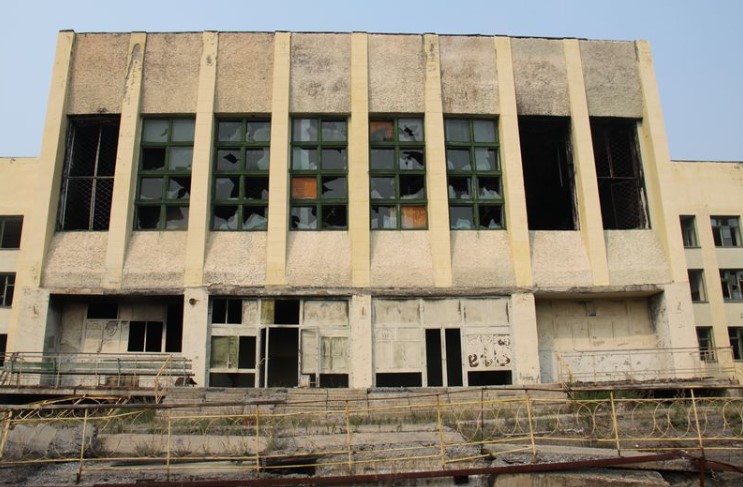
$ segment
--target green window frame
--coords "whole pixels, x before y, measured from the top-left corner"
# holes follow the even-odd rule
[[[14,292],[15,280],[15,273],[5,273],[0,275],[0,307],[9,307],[12,305]]]
[[[502,176],[499,160],[499,148],[497,132],[497,120],[491,119],[446,118],[445,123],[445,137],[447,172],[447,187],[449,203],[449,214],[450,230],[504,230]]]
[[[423,230],[428,229],[424,121],[421,117],[407,116],[401,117],[372,117],[369,124],[370,132],[370,228],[374,230]]]
[[[135,215],[134,226],[135,230],[186,230],[188,226],[189,205],[191,184],[191,172],[193,156],[194,118],[149,118],[143,120],[142,127],[141,146],[137,190],[135,202]]]
[[[334,117],[297,117],[292,120],[292,138],[290,176],[290,230],[346,230],[348,226],[348,126],[346,119]]]
[[[270,156],[270,120],[261,118],[245,118],[217,120],[213,178],[211,229],[215,231],[263,231],[267,230]]]
[[[22,234],[23,218],[22,216],[0,216],[0,249],[7,250],[16,250],[20,248],[21,238]]]

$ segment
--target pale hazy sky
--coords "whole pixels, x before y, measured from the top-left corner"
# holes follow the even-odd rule
[[[0,156],[36,156],[39,152],[54,51],[58,30],[71,29],[80,32],[175,31],[225,30],[236,31],[340,31],[471,34],[635,40],[645,39],[651,42],[672,158],[689,160],[743,160],[743,10],[743,0],[510,0],[399,1],[375,0],[284,1],[170,0],[123,0],[7,1],[0,6]]]

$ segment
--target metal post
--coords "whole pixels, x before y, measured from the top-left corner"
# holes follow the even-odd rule
[[[537,453],[535,443],[534,428],[532,412],[532,407],[528,392],[525,395],[525,399],[527,412],[529,431],[529,435],[531,444],[532,452],[532,461],[536,461]]]
[[[704,451],[704,446],[703,442],[702,433],[699,421],[698,413],[694,391],[692,388],[690,391],[692,401],[692,405],[694,416],[698,437],[699,446],[703,457],[705,456]]]
[[[617,452],[618,456],[621,456],[621,447],[620,443],[618,427],[618,423],[616,411],[614,399],[615,399],[613,391],[610,391],[610,399],[612,418],[614,432]]]

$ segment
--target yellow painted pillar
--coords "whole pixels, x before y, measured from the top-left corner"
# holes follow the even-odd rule
[[[503,188],[505,203],[505,220],[509,238],[515,275],[516,285],[520,287],[532,286],[532,277],[530,255],[530,246],[524,181],[520,147],[516,98],[510,42],[509,38],[496,36],[495,41],[498,96],[500,103],[499,137],[501,168],[503,176]]]
[[[449,217],[443,113],[440,68],[439,45],[438,36],[427,33],[424,37],[424,49],[426,57],[426,69],[424,95],[425,111],[426,167],[426,177],[428,205],[428,224],[434,272],[434,286],[439,287],[452,287],[451,242],[449,232]]]
[[[40,155],[38,159],[38,178],[35,187],[28,190],[36,192],[30,200],[34,202],[25,218],[15,284],[15,297],[8,329],[7,351],[43,351],[49,295],[40,289],[43,269],[51,240],[55,230],[57,210],[66,146],[67,121],[66,117],[67,97],[72,53],[75,37],[74,31],[61,31],[58,36]]]
[[[288,186],[289,136],[290,132],[289,110],[290,56],[291,34],[287,32],[276,32],[274,40],[274,68],[273,77],[270,158],[271,163],[269,185],[269,215],[267,233],[266,285],[280,286],[286,284],[286,262],[288,219]]]
[[[513,344],[512,350],[514,358],[512,383],[524,385],[540,383],[540,369],[538,343],[538,334],[535,301],[535,295],[528,293],[515,293],[511,295],[510,302],[511,332]]]
[[[348,212],[352,259],[352,286],[357,287],[365,287],[370,285],[370,245],[369,159],[368,66],[368,37],[366,33],[353,33],[351,51],[351,114],[349,130],[349,170],[348,174],[349,202]]]
[[[194,141],[191,185],[184,285],[188,287],[202,286],[203,280],[203,270],[210,224],[209,198],[210,194],[213,146],[212,137],[214,130],[214,110],[217,66],[218,32],[204,32],[199,79]]]
[[[372,327],[372,297],[368,294],[352,296],[350,303],[350,332],[351,378],[349,386],[356,389],[372,387],[374,368],[373,359],[374,341]]]
[[[140,104],[142,88],[143,65],[146,41],[146,33],[131,33],[130,38],[124,96],[122,102],[118,146],[116,160],[116,175],[114,181],[107,250],[105,260],[105,271],[102,281],[103,288],[121,288],[126,251],[133,227],[133,202],[135,197],[140,139]]]
[[[571,137],[580,230],[586,251],[591,264],[594,286],[609,285],[609,273],[598,186],[585,85],[583,74],[579,42],[575,39],[565,39],[563,43],[565,53],[572,132]]]

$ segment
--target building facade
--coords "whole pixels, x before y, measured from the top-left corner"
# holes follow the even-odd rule
[[[735,362],[743,357],[743,250],[739,225],[743,212],[743,164],[671,162],[649,46],[645,41],[630,42],[473,36],[342,33],[238,33],[234,32],[85,34],[63,31],[59,36],[40,157],[32,159],[0,158],[0,335],[7,352],[56,354],[159,353],[189,357],[197,385],[229,387],[444,387],[589,381],[735,377]]]

